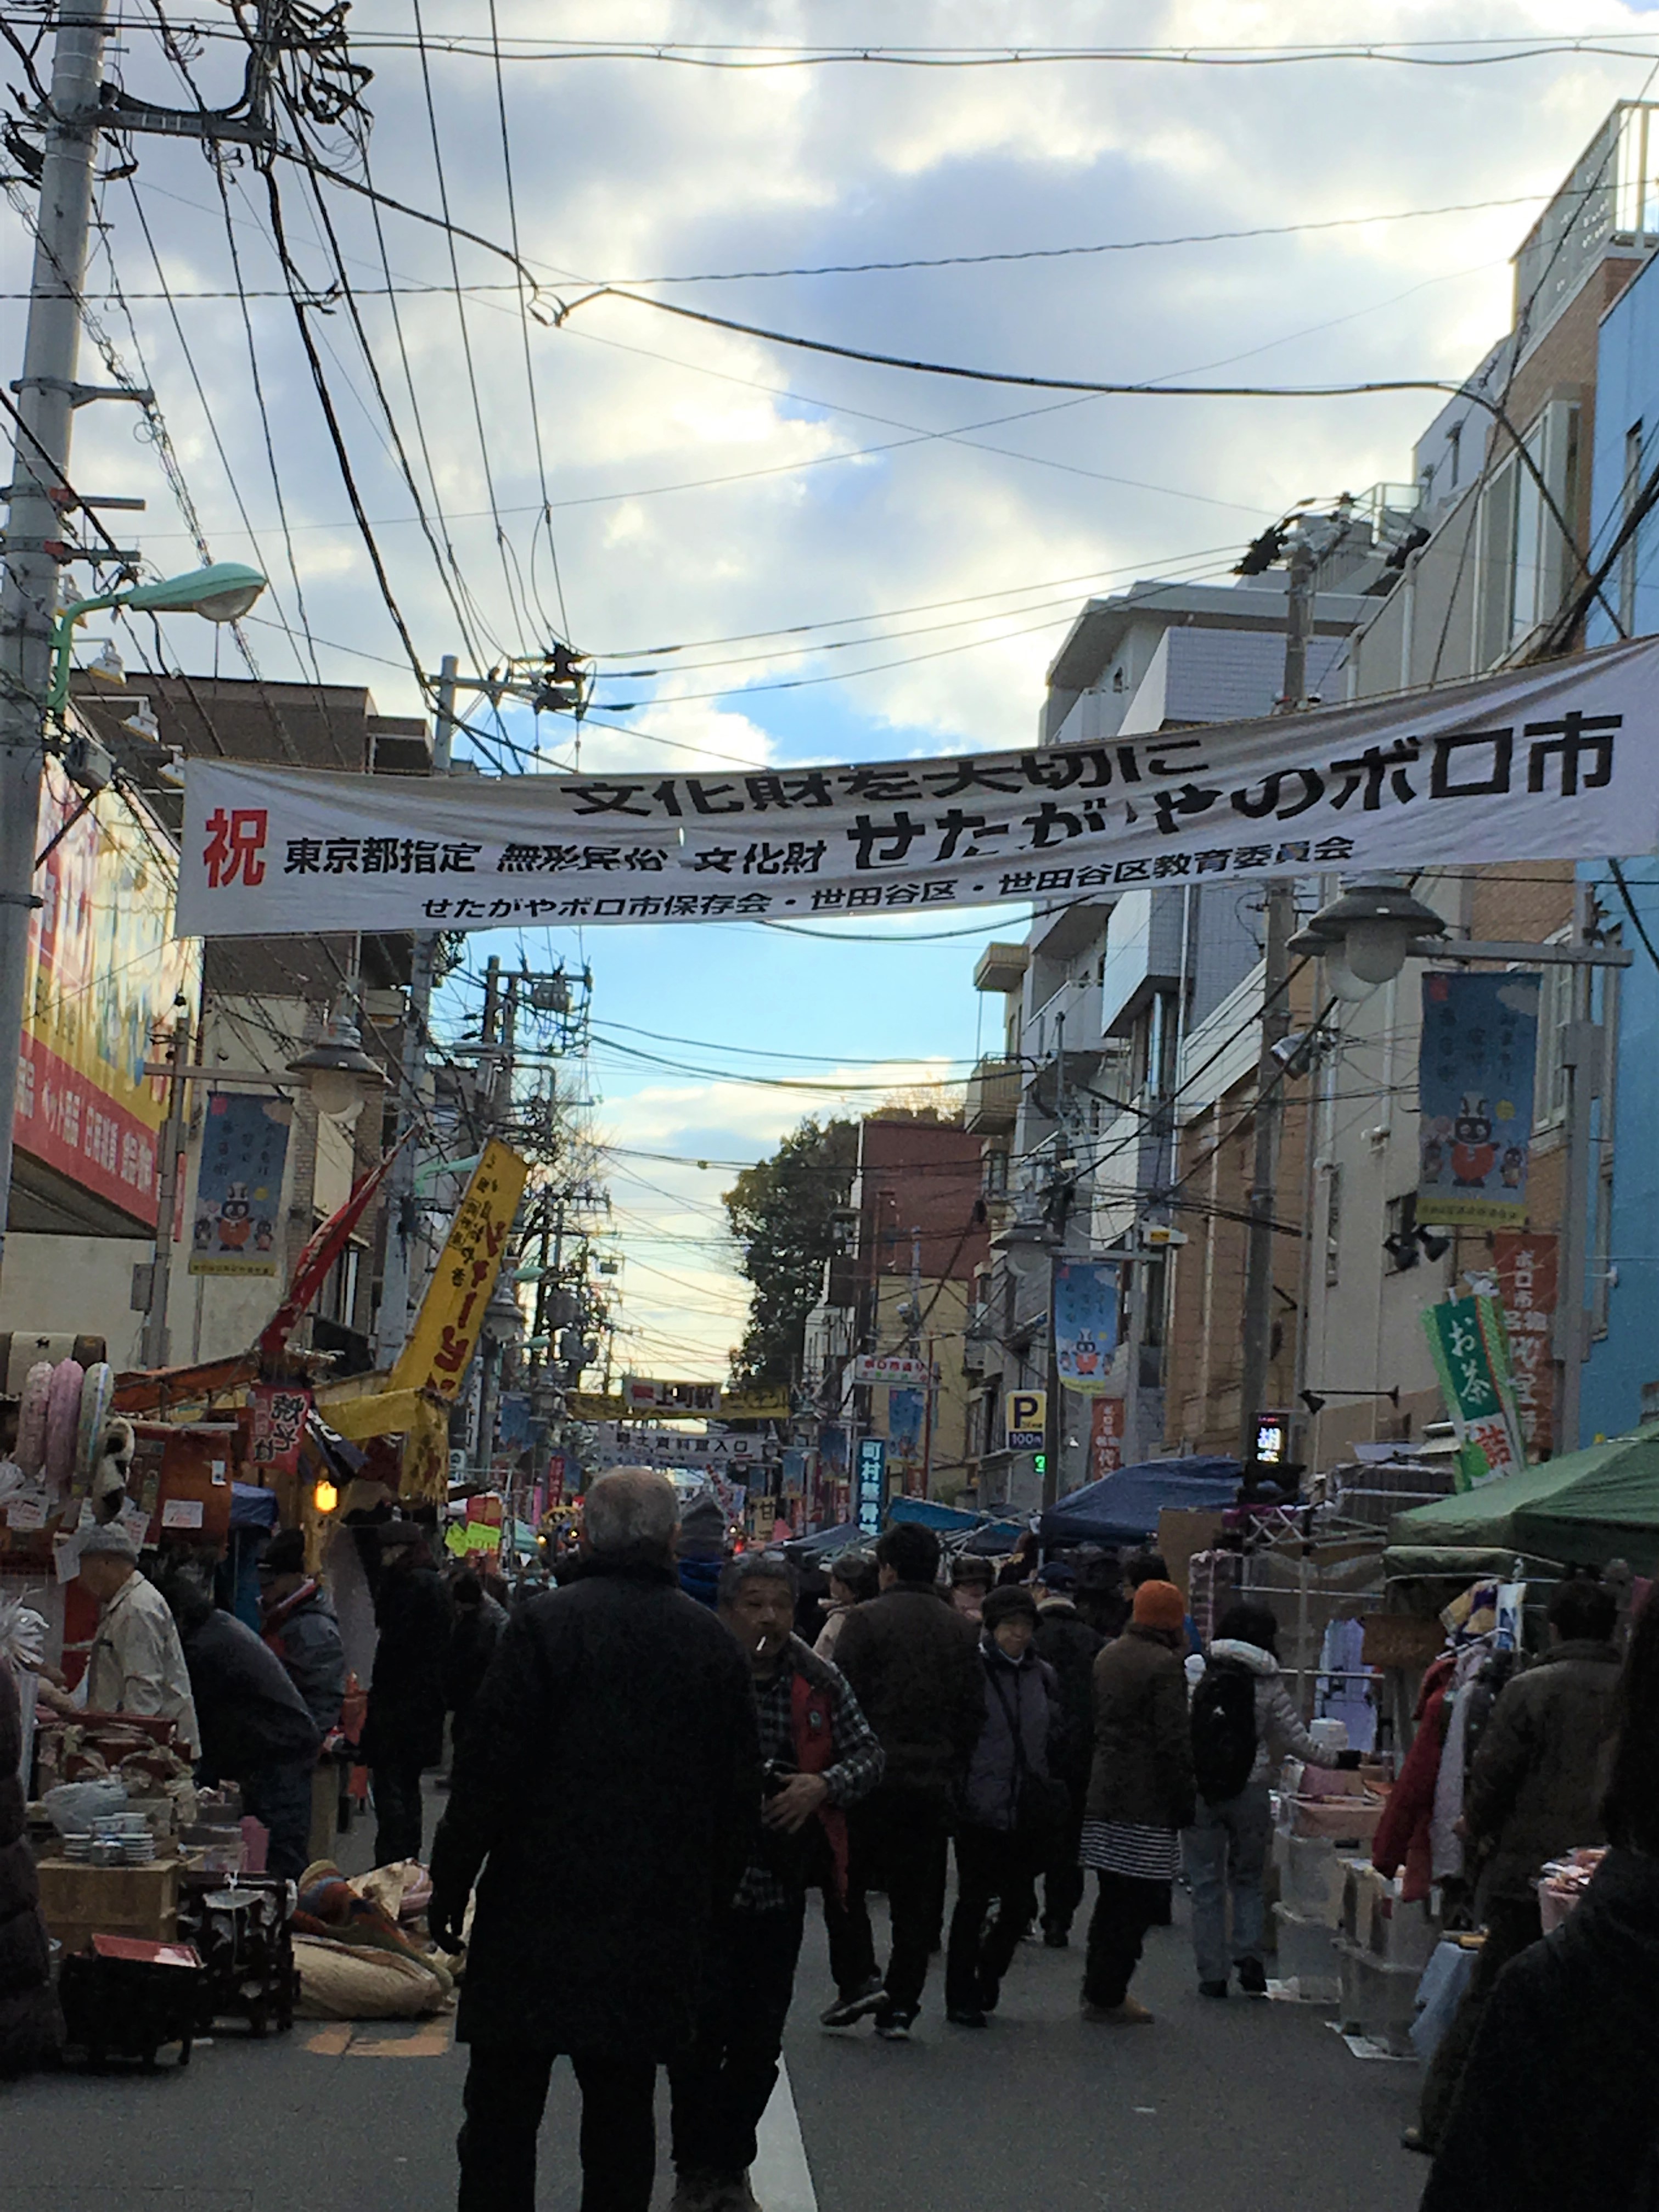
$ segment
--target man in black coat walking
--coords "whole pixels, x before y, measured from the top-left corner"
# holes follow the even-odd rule
[[[647,2212],[654,2175],[654,2069],[690,2049],[707,1984],[718,1922],[741,1877],[761,1806],[756,1713],[746,1658],[715,1615],[678,1590],[673,1565],[678,1503],[667,1479],[642,1468],[617,1470],[588,1489],[584,1512],[585,1571],[562,1589],[533,1600],[511,1617],[458,1751],[450,1798],[432,1849],[430,1925],[439,1942],[458,1947],[469,1894],[483,1868],[457,2034],[472,2047],[460,2140],[459,2212],[534,2212],[537,2136],[555,2057],[569,2055],[582,2091],[583,2212]]]
[[[433,1560],[428,1531],[416,1522],[395,1519],[379,1525],[374,1601],[378,1636],[362,1747],[364,1762],[370,1769],[376,1817],[375,1861],[380,1866],[421,1857],[423,1821],[421,1775],[442,1758],[445,1704],[442,1668],[451,1620],[447,1595]]]
[[[821,2017],[829,2027],[848,2027],[873,2012],[877,2033],[885,2040],[907,2040],[917,2014],[930,1957],[942,1934],[949,1832],[961,1784],[986,1718],[985,1690],[975,1625],[955,1611],[937,1583],[940,1549],[937,1535],[916,1522],[896,1522],[876,1546],[882,1592],[847,1615],[835,1657],[884,1749],[885,1765],[883,1784],[853,1813],[845,1938],[837,1942],[839,1997]],[[884,1886],[890,1905],[891,1950],[885,1978],[878,1980],[864,1891]]]
[[[1056,1674],[1062,1725],[1050,1750],[1050,1772],[1067,1788],[1069,1809],[1051,1833],[1044,1869],[1042,1925],[1045,1945],[1054,1949],[1067,1947],[1071,1925],[1084,1893],[1085,1878],[1079,1858],[1081,1832],[1093,1750],[1093,1665],[1103,1639],[1083,1618],[1074,1598],[1077,1573],[1067,1563],[1056,1562],[1042,1568],[1036,1578],[1037,1626],[1034,1648]]]

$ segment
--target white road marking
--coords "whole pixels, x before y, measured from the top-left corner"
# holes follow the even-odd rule
[[[753,2193],[764,2212],[817,2212],[817,2203],[786,2066],[781,2058],[779,2078],[758,2129],[757,2158],[750,2173]]]

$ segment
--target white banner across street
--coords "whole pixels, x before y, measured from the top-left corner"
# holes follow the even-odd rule
[[[647,771],[494,778],[369,777],[198,758],[188,763],[177,928],[185,936],[762,919],[1066,899],[1139,884],[1636,854],[1659,842],[1659,640],[1648,639],[1424,693],[1279,718],[964,757],[655,777]]]

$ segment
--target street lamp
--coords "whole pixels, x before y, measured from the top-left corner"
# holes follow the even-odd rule
[[[247,612],[265,588],[266,579],[258,571],[241,563],[216,563],[185,574],[70,602],[54,618],[52,638],[52,670],[48,695],[49,711],[61,714],[68,699],[74,629],[88,613],[120,607],[140,611],[194,613],[217,623],[234,622]]]
[[[1358,1001],[1401,973],[1406,958],[1420,939],[1444,937],[1445,921],[1393,876],[1380,875],[1360,879],[1311,918],[1305,929],[1289,940],[1289,952],[1323,958],[1328,986],[1338,998]]]
[[[332,1119],[350,1117],[361,1109],[371,1091],[384,1085],[385,1075],[363,1049],[352,995],[349,993],[336,1005],[325,1036],[287,1066],[287,1073],[306,1082],[319,1113]]]

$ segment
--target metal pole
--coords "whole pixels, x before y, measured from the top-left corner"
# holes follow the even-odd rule
[[[1289,972],[1288,942],[1295,924],[1294,886],[1289,879],[1275,879],[1266,886],[1263,1002],[1258,1068],[1252,1182],[1247,1205],[1249,1218],[1242,1337],[1239,1457],[1248,1466],[1255,1459],[1257,1427],[1267,1393],[1272,1334],[1273,1243],[1283,1100],[1282,1071],[1272,1048],[1288,1034],[1291,1021],[1285,988]],[[1299,712],[1306,704],[1308,645],[1313,631],[1316,556],[1307,538],[1298,535],[1288,553],[1288,586],[1283,691],[1275,711],[1282,715]]]
[[[404,1143],[388,1175],[386,1194],[387,1228],[376,1338],[376,1364],[384,1370],[394,1364],[406,1341],[409,1326],[417,1212],[415,1194],[419,1148],[417,1140]],[[399,1072],[398,1134],[401,1139],[422,1112],[422,1085],[440,939],[437,933],[422,931],[415,935]],[[456,693],[457,659],[453,654],[442,658],[438,682],[431,772],[434,777],[449,775]]]
[[[1571,970],[1572,1017],[1564,1030],[1561,1049],[1566,1085],[1566,1186],[1561,1207],[1558,1302],[1554,1333],[1558,1370],[1556,1451],[1567,1454],[1579,1449],[1583,1367],[1589,1343],[1584,1297],[1591,1188],[1593,1103],[1601,1087],[1602,1029],[1589,1018],[1591,1001],[1590,964],[1584,960]],[[1571,945],[1577,951],[1586,945],[1589,888],[1576,884]]]
[[[1288,942],[1294,923],[1294,896],[1291,884],[1275,881],[1267,888],[1261,1052],[1258,1062],[1252,1182],[1249,1194],[1240,1398],[1240,1459],[1248,1464],[1255,1456],[1257,1423],[1264,1408],[1270,1362],[1274,1221],[1283,1105],[1282,1070],[1272,1048],[1288,1033],[1290,1018],[1285,985],[1289,973]]]
[[[5,1218],[11,1183],[14,1126],[24,1022],[26,971],[31,914],[39,903],[33,890],[44,754],[43,736],[58,583],[58,561],[47,549],[61,537],[78,350],[80,295],[87,257],[106,21],[106,0],[77,0],[76,11],[60,15],[57,29],[22,374],[15,385],[20,420],[14,443],[3,587],[0,591],[0,1266],[3,1263]]]
[[[179,1157],[185,1139],[187,1121],[185,1066],[188,1061],[191,1024],[187,1011],[176,1018],[168,1049],[171,1069],[168,1111],[161,1133],[158,1177],[158,1208],[149,1301],[141,1340],[140,1365],[155,1370],[168,1364],[168,1311],[171,1261],[178,1188]]]

